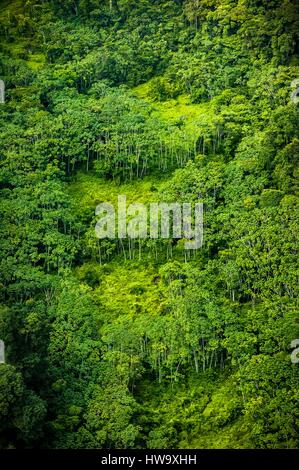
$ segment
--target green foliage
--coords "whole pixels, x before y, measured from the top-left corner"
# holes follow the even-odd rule
[[[0,410],[1,426],[1,447],[12,446],[23,446],[35,441],[42,437],[41,429],[45,418],[46,410],[46,403],[32,391],[27,389],[23,381],[21,373],[17,371],[15,367],[7,364],[1,364],[0,375],[0,382],[1,404]]]
[[[0,50],[0,74],[6,85],[6,101],[0,105],[1,136],[0,173],[1,246],[0,251],[0,337],[5,343],[7,364],[0,364],[0,448],[298,448],[298,367],[290,361],[290,342],[298,336],[298,106],[291,100],[292,82],[299,74],[295,45],[298,34],[298,15],[295,1],[217,0],[135,0],[23,2],[4,2],[0,15],[0,28],[3,38]],[[118,194],[126,194],[128,202],[204,202],[204,245],[200,251],[184,250],[183,240],[97,240],[94,233],[96,205],[104,201],[116,204]]]

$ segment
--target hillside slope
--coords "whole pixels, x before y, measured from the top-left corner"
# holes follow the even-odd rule
[[[291,362],[291,341],[299,337],[298,316],[298,105],[291,97],[299,71],[297,50],[299,17],[297,0],[114,0],[20,1],[1,1],[0,77],[5,83],[5,104],[0,104],[1,134],[0,180],[1,235],[0,278],[0,338],[5,341],[6,363],[0,365],[0,448],[298,448],[298,364]],[[134,202],[204,202],[204,244],[200,250],[185,250],[181,239],[96,239],[96,205],[105,201],[116,205],[117,195],[126,195],[128,204]]]

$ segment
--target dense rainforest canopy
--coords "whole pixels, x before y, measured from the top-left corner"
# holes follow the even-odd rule
[[[299,76],[299,63],[296,47],[299,24],[297,0],[4,0],[0,2],[0,77],[5,83],[5,103],[0,104],[1,131],[0,168],[1,253],[0,260],[0,338],[5,342],[6,362],[0,365],[0,448],[296,448],[299,443],[298,379],[299,367],[291,361],[291,341],[299,337],[298,296],[298,224],[299,220],[298,161],[298,105],[291,96]],[[200,195],[204,204],[204,244],[200,250],[185,250],[180,239],[98,240],[94,231],[96,206],[100,201],[116,202],[118,194],[126,194],[128,202],[174,201],[195,203]]]

